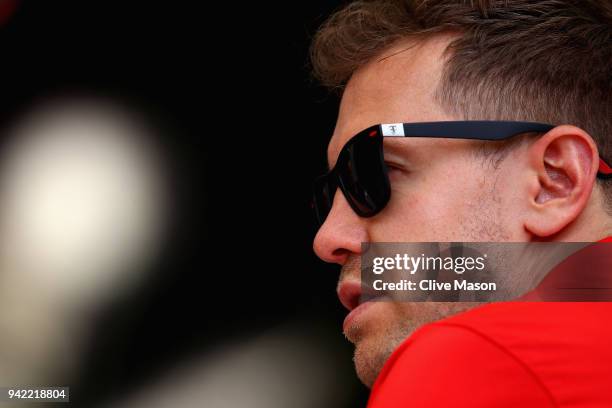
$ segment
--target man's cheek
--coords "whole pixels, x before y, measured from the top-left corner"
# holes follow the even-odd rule
[[[412,230],[420,217],[419,212],[414,204],[419,204],[411,197],[393,192],[391,199],[385,209],[371,220],[371,233],[375,239],[372,239],[377,242],[396,240],[403,237],[406,232]]]
[[[370,234],[372,241],[377,242],[416,242],[428,240],[436,237],[432,235],[432,230],[436,229],[434,224],[438,222],[441,215],[441,211],[431,210],[435,203],[429,204],[424,198],[418,197],[406,197],[398,197],[389,204],[385,210],[376,217],[372,219]]]

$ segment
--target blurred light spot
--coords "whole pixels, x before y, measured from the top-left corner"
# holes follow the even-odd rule
[[[0,339],[5,351],[0,353],[0,365],[8,376],[22,371],[23,378],[70,365],[78,360],[78,345],[86,336],[89,313],[131,288],[144,277],[148,265],[156,256],[161,239],[165,215],[162,169],[145,124],[141,120],[109,102],[82,100],[53,100],[22,119],[9,135],[12,142],[3,152],[0,162]],[[16,358],[10,363],[6,362],[10,354]]]

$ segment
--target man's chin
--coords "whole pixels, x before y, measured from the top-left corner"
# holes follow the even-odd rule
[[[424,324],[431,323],[479,305],[478,303],[424,303],[386,303],[376,304],[369,312],[379,318],[362,318],[358,320],[358,324],[353,324],[346,328],[345,335],[355,346],[354,361],[358,377],[366,386],[371,387],[387,360],[396,348],[415,331]]]
[[[410,317],[411,304],[399,304],[388,302],[373,302],[366,311],[362,313],[349,324],[345,325],[344,335],[355,345],[354,361],[357,374],[359,378],[366,386],[371,387],[383,366],[396,347],[411,334],[415,327]]]
[[[368,387],[371,388],[385,363],[392,353],[402,340],[392,342],[387,338],[379,338],[375,335],[369,336],[362,336],[359,341],[355,343],[354,363],[357,375],[361,382]]]

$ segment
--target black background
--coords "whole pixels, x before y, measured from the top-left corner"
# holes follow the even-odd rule
[[[0,118],[5,126],[36,101],[52,96],[83,93],[111,97],[141,111],[160,131],[159,141],[172,165],[172,194],[175,204],[174,217],[163,253],[145,286],[101,311],[95,319],[95,332],[88,346],[79,383],[72,387],[72,400],[84,406],[132,392],[171,365],[233,339],[240,339],[286,321],[323,317],[337,329],[338,337],[345,313],[335,295],[338,268],[318,261],[311,249],[315,231],[310,206],[310,182],[324,170],[326,144],[333,129],[338,101],[310,79],[307,64],[307,45],[316,28],[341,2],[319,1],[295,2],[130,2],[62,1],[21,1],[11,19],[0,28],[1,68],[3,83],[0,99]],[[367,389],[356,385],[353,406],[364,406]],[[226,283],[231,273],[231,293],[210,289]],[[350,367],[352,346],[346,341],[346,364]]]

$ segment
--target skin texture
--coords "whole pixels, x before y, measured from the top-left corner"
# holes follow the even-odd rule
[[[458,242],[595,241],[611,233],[610,218],[603,209],[602,194],[595,182],[598,153],[592,138],[578,127],[563,125],[538,138],[517,145],[495,166],[482,153],[478,141],[413,138],[385,140],[385,159],[390,167],[392,194],[390,202],[384,210],[372,218],[360,218],[351,209],[340,191],[336,192],[332,210],[315,237],[313,248],[321,260],[342,265],[339,284],[360,281],[359,262],[362,242]],[[359,131],[374,124],[387,123],[479,119],[451,116],[436,102],[434,96],[445,59],[444,51],[452,39],[451,35],[437,35],[426,39],[402,40],[354,73],[343,95],[336,127],[328,147],[328,161],[332,168],[344,143]],[[355,363],[358,376],[364,384],[371,386],[387,358],[396,347],[419,326],[477,306],[473,303],[409,303],[373,302],[345,328],[345,336],[355,344]]]

